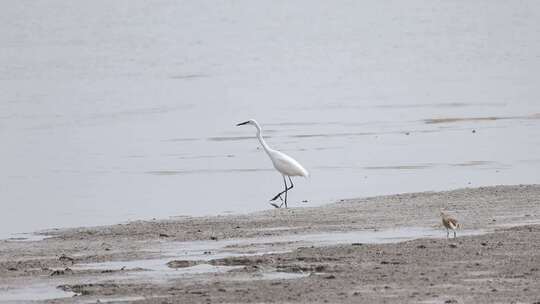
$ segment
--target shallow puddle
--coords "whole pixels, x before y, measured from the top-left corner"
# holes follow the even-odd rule
[[[100,297],[97,299],[88,299],[90,300],[79,302],[86,304],[86,303],[90,304],[101,303],[114,303],[136,301],[145,299],[145,297],[139,296],[127,296],[125,297]]]
[[[109,280],[112,278],[119,280],[130,281],[139,281],[143,280],[147,282],[154,282],[156,283],[165,282],[172,279],[192,277],[197,275],[223,273],[240,267],[238,266],[216,266],[208,264],[200,264],[189,267],[181,268],[172,268],[167,266],[167,263],[171,261],[172,257],[168,258],[152,259],[143,260],[109,262],[86,264],[82,264],[72,268],[75,270],[114,270],[112,271],[124,270],[119,272],[114,272],[105,279]]]
[[[49,236],[45,234],[25,233],[17,233],[15,234],[11,234],[8,238],[4,239],[5,241],[22,242],[40,241],[50,237],[51,236]]]
[[[0,288],[0,303],[25,303],[28,301],[36,301],[52,299],[65,298],[71,297],[77,294],[72,292],[68,292],[57,289],[56,286],[52,286],[49,284],[34,284],[34,285],[22,288],[16,288],[12,289],[6,288]]]
[[[379,230],[363,230],[343,232],[332,232],[308,234],[303,234],[285,235],[256,238],[234,239],[211,241],[173,242],[166,244],[160,248],[160,252],[165,254],[172,255],[185,260],[208,260],[241,255],[255,255],[291,251],[299,247],[312,246],[329,246],[343,244],[358,243],[375,244],[394,243],[421,238],[433,237],[436,238],[441,238],[446,236],[445,231],[441,229],[422,227],[402,227],[402,228]],[[478,230],[460,230],[457,236],[474,235],[483,233],[486,231]]]

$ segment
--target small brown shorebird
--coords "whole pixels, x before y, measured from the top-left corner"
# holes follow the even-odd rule
[[[452,230],[454,235],[454,238],[456,238],[456,229],[460,227],[460,225],[455,218],[452,217],[448,215],[442,210],[441,209],[440,213],[442,220],[443,226],[446,228],[447,232],[447,238],[449,238],[449,231]]]

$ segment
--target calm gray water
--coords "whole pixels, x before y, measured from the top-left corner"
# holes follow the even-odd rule
[[[313,206],[342,198],[498,184],[540,183],[540,2],[536,1],[256,1],[96,1],[0,1],[0,142],[0,236],[56,227],[106,224],[138,219],[253,211],[271,208],[267,200],[282,188],[282,180],[256,142],[253,127],[236,127],[235,123],[255,117],[263,126],[269,144],[295,157],[313,174],[309,180],[298,179],[289,200],[291,206]]]

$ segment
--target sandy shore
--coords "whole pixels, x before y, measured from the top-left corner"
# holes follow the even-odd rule
[[[0,302],[32,299],[52,303],[94,303],[98,301],[148,303],[282,303],[286,302],[313,303],[531,303],[540,302],[540,224],[540,185],[487,187],[440,192],[429,192],[344,200],[321,207],[278,209],[250,214],[194,218],[185,217],[164,221],[140,221],[112,226],[56,230],[49,232],[50,238],[39,241],[0,240]],[[446,207],[464,226],[457,239],[447,240],[438,215],[440,207]]]

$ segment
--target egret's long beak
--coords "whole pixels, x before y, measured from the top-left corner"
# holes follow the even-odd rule
[[[235,126],[239,126],[244,125],[249,123],[249,121],[244,121],[246,122],[239,123]]]

